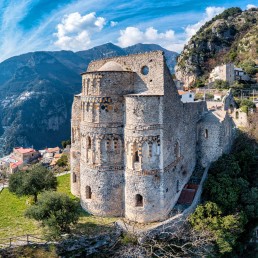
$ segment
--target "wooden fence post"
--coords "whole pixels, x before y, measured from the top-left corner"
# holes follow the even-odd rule
[[[11,247],[12,243],[12,238],[9,238],[9,247]]]
[[[26,234],[27,244],[29,244],[29,236],[30,235]]]

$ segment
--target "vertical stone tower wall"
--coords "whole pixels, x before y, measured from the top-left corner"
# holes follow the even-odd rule
[[[162,208],[162,202],[160,194],[160,183],[162,175],[161,171],[162,165],[161,140],[162,134],[162,108],[163,96],[146,96],[130,95],[126,97],[126,121],[127,121],[125,129],[125,154],[126,158],[125,181],[125,215],[128,219],[140,222],[147,222],[164,219]]]
[[[81,99],[82,120],[81,123],[81,156],[80,173],[81,181],[80,185],[81,199],[81,205],[88,211],[94,214],[104,216],[122,216],[124,213],[124,140],[123,132],[124,124],[124,94],[132,92],[134,75],[132,72],[120,71],[121,67],[111,64],[110,66],[101,68],[101,71],[87,73],[83,74],[83,89]],[[106,69],[111,69],[111,71],[102,71]]]
[[[72,143],[70,152],[71,174],[71,193],[78,197],[80,196],[80,164],[81,158],[80,160],[81,142],[80,132],[81,112],[81,95],[77,95],[74,97],[74,101],[72,106],[71,135],[71,141]]]

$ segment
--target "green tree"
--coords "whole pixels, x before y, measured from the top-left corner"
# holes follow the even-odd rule
[[[59,158],[61,159],[57,160],[56,164],[60,167],[63,167],[68,165],[68,156],[65,154],[64,154]]]
[[[205,184],[204,189],[203,195],[205,199],[213,202],[219,205],[225,214],[228,214],[236,212],[241,209],[245,212],[248,217],[252,217],[253,215],[248,213],[245,209],[246,206],[257,201],[255,193],[251,194],[251,190],[250,186],[252,186],[251,182],[254,172],[250,168],[250,164],[254,161],[252,157],[253,154],[246,149],[236,152],[234,156],[233,154],[224,155],[211,165],[208,178]],[[248,198],[244,198],[243,196],[252,196],[253,198],[248,203]],[[254,205],[252,209],[255,209]],[[238,146],[239,150],[241,148]]]
[[[217,89],[229,89],[229,83],[225,81],[218,79],[214,81],[213,87]]]
[[[242,62],[240,65],[247,74],[252,75],[253,75],[258,72],[258,69],[254,66],[256,66],[256,63],[254,61],[250,60],[245,60],[247,61]]]
[[[57,236],[63,233],[69,233],[72,225],[74,225],[78,222],[79,216],[79,206],[77,202],[65,194],[56,192],[44,192],[39,198],[38,202],[27,209],[25,213],[26,217],[34,219],[41,222],[43,227],[47,227],[53,236]]]
[[[37,202],[37,198],[39,193],[47,190],[53,189],[52,190],[56,189],[57,185],[57,180],[53,173],[41,165],[35,165],[31,170],[23,171],[19,171],[11,175],[9,179],[9,191],[19,196],[30,195],[34,196],[34,202]]]
[[[204,205],[199,205],[196,209],[194,213],[189,216],[189,221],[195,230],[199,231],[203,231],[207,230],[211,232],[214,236],[219,249],[220,253],[226,253],[231,252],[239,236],[244,230],[244,226],[246,222],[245,218],[243,214],[238,214],[223,216],[222,211],[216,203],[208,202]]]
[[[68,146],[66,145],[71,145],[71,140],[70,139],[68,140],[62,141],[61,143],[63,148],[66,148]]]

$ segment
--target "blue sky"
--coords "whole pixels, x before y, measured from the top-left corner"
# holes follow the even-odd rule
[[[5,0],[0,0],[0,61],[15,55],[38,50],[60,50],[62,49],[76,51],[87,49],[104,43],[111,42],[120,46],[124,47],[138,43],[156,43],[170,50],[180,52],[187,41],[199,28],[203,24],[217,14],[223,11],[225,8],[237,6],[244,10],[251,6],[258,6],[258,0],[235,0],[227,1],[208,0],[204,1],[188,0],[159,0],[146,1],[134,0],[129,1],[119,0]]]

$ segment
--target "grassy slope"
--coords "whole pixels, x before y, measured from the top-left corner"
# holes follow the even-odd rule
[[[9,192],[8,188],[5,188],[0,194],[0,239],[15,236],[19,236],[27,234],[33,234],[40,235],[42,234],[42,230],[37,222],[33,220],[28,219],[23,216],[25,209],[28,207],[26,203],[27,197],[19,198]],[[79,222],[75,229],[74,228],[74,233],[90,234],[89,235],[105,231],[110,229],[110,224],[116,220],[113,218],[101,218],[92,216],[82,210],[81,210]],[[58,177],[58,191],[63,192],[69,195],[70,197],[75,198],[70,192],[70,185],[69,174]]]

